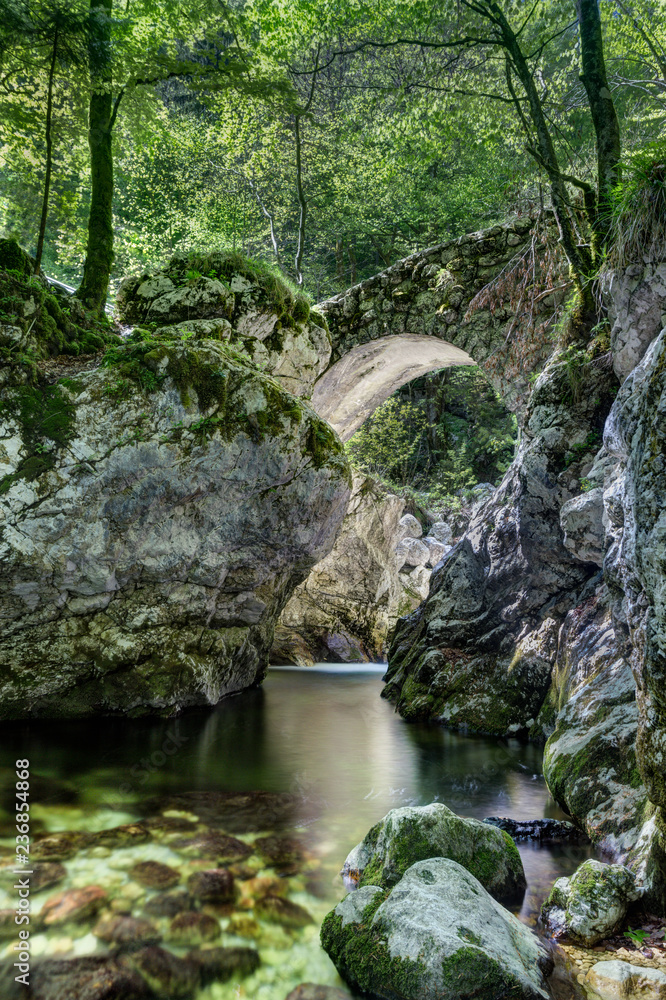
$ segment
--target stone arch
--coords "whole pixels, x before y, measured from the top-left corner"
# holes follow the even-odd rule
[[[467,319],[467,307],[480,290],[500,274],[531,243],[534,220],[526,216],[431,248],[403,259],[381,273],[318,305],[318,310],[326,317],[331,335],[331,357],[314,388],[313,407],[346,438],[398,387],[431,370],[454,364],[479,364],[510,410],[521,411],[530,389],[527,377],[504,376],[500,366],[485,367],[486,362],[503,350],[515,316],[507,306],[477,310]]]
[[[317,382],[312,399],[312,404],[317,413],[330,423],[344,441],[348,440],[367,418],[397,389],[403,385],[431,371],[454,365],[472,365],[476,363],[464,350],[445,341],[430,336],[405,333],[401,335],[386,336],[376,340],[356,345],[329,368]]]

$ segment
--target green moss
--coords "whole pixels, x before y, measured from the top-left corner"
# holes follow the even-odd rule
[[[0,404],[0,415],[16,419],[19,424],[27,454],[14,473],[0,478],[0,494],[6,493],[14,483],[22,479],[33,481],[54,466],[56,453],[67,445],[72,435],[75,419],[75,407],[58,384],[43,386],[17,386]]]
[[[363,913],[361,922],[342,928],[342,917],[333,911],[326,916],[322,924],[320,937],[322,945],[333,960],[343,978],[370,995],[375,995],[380,991],[385,995],[416,998],[422,994],[423,968],[418,962],[408,959],[392,958],[380,932],[370,926],[377,910],[386,898],[386,894],[378,893]]]
[[[322,420],[313,420],[308,435],[307,447],[313,459],[315,467],[319,468],[330,462],[332,455],[346,464],[346,459],[344,446],[332,428]]]
[[[30,258],[11,241],[0,241],[0,320],[6,324],[20,328],[26,338],[33,344],[38,356],[43,358],[60,354],[71,354],[94,353],[108,343],[118,341],[118,336],[105,319],[101,320],[88,314],[80,303],[76,303],[76,319],[72,311],[74,303],[61,303],[52,292],[44,279],[32,273]],[[3,243],[5,251],[4,260],[17,266],[3,267]]]
[[[453,996],[463,995],[493,998],[500,1000],[524,997],[524,989],[520,983],[485,952],[481,948],[470,946],[460,949],[442,962],[443,983]],[[475,989],[473,994],[469,991],[469,987],[473,982]]]
[[[13,270],[26,277],[31,276],[34,272],[34,261],[30,257],[19,245],[15,240],[5,239],[0,239],[0,270]]]

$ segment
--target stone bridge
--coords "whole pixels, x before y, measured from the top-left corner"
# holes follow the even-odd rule
[[[504,348],[508,327],[514,315],[507,309],[475,311],[469,319],[464,318],[471,299],[530,243],[534,219],[523,217],[422,251],[402,260],[381,273],[317,305],[328,321],[332,339],[332,353],[328,368],[317,380],[312,401],[315,409],[346,441],[371,413],[399,387],[427,372],[452,365],[481,365]],[[519,408],[527,387],[526,379],[503,378],[501,373],[489,376],[511,410]]]

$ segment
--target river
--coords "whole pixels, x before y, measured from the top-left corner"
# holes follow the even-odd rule
[[[315,922],[298,930],[258,919],[250,936],[229,932],[228,913],[221,911],[223,933],[216,943],[257,947],[263,964],[250,978],[211,985],[197,993],[197,1000],[230,1000],[235,997],[282,1000],[297,983],[305,981],[340,985],[336,971],[318,944],[318,923],[345,891],[338,872],[348,852],[390,808],[440,801],[461,815],[476,817],[505,816],[520,820],[545,817],[566,818],[548,793],[541,771],[541,748],[518,741],[459,735],[432,725],[406,724],[380,696],[382,667],[327,666],[319,669],[272,669],[263,687],[226,700],[213,710],[189,713],[176,720],[106,719],[5,724],[1,752],[2,806],[11,808],[15,759],[29,759],[32,773],[32,817],[35,833],[68,830],[98,831],[162,814],[196,824],[202,819],[214,827],[215,793],[288,793],[288,809],[266,821],[265,801],[257,799],[258,820],[246,819],[255,799],[228,798],[244,813],[238,821],[222,818],[218,825],[250,843],[261,833],[298,836],[305,847],[306,860],[280,872],[289,883],[289,898],[311,914]],[[131,865],[150,858],[183,869],[183,880],[198,862],[175,853],[168,837],[139,844],[89,847],[64,860],[67,879],[34,897],[33,912],[37,917],[45,899],[65,889],[93,883],[127,900],[127,910],[141,915],[142,891],[127,873]],[[529,885],[519,915],[530,924],[555,877],[572,872],[591,851],[585,846],[554,847],[519,844]],[[107,952],[89,926],[33,932],[33,960],[48,955],[70,957]],[[11,818],[5,813],[0,847],[13,844]],[[0,910],[14,905],[6,879],[0,892]],[[256,868],[260,878],[276,880],[274,868]],[[3,957],[9,958],[12,945],[3,946]]]

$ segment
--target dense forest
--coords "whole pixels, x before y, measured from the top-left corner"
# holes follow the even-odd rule
[[[648,1],[541,0],[529,6],[511,2],[332,4],[322,0],[206,2],[2,0],[0,35],[0,222],[4,235],[15,237],[56,277],[77,283],[87,260],[81,298],[98,308],[109,273],[113,280],[135,268],[163,262],[176,251],[232,249],[272,262],[319,301],[418,249],[501,220],[512,212],[528,213],[552,206],[558,215],[560,243],[574,271],[590,271],[611,221],[613,199],[630,197],[632,186],[661,156],[666,90],[664,3]]]
[[[577,295],[582,342],[597,337],[603,351],[604,316],[594,282],[612,256],[630,261],[661,236],[643,225],[636,205],[664,198],[663,131],[666,108],[666,11],[659,0],[513,3],[402,3],[336,5],[316,0],[177,3],[148,1],[2,0],[0,7],[0,234],[23,245],[49,276],[74,285],[85,308],[101,318],[123,274],[164,264],[174,253],[239,252],[263,263],[316,302],[358,282],[413,252],[516,214],[543,217],[541,235],[514,267],[472,305],[493,309],[493,297],[508,296],[522,317],[512,347],[524,370],[531,365],[534,344],[561,335],[552,311],[544,317],[534,305],[546,297]],[[498,481],[510,459],[516,431],[490,388],[464,373],[436,375],[386,404],[350,445],[352,459],[393,486],[421,489],[427,502],[455,504],[454,495],[482,480]],[[470,392],[484,402],[470,408]],[[100,332],[85,342],[98,347]]]

